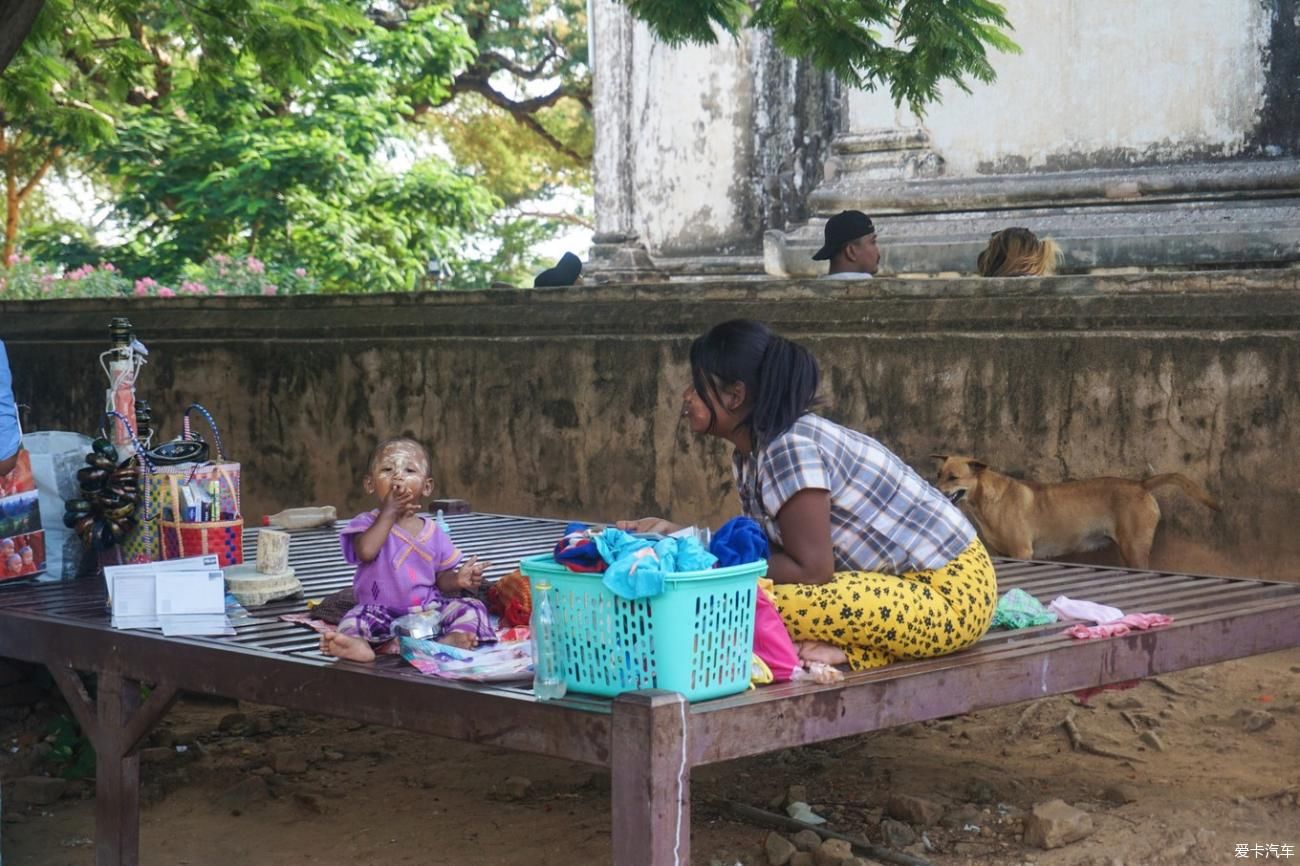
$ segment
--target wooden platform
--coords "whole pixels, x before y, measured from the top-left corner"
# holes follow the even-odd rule
[[[1300,645],[1300,584],[997,559],[1000,592],[1018,586],[1046,602],[1058,594],[1110,604],[1128,611],[1162,612],[1176,618],[1170,627],[1107,640],[1080,642],[1062,635],[1060,624],[1012,632],[994,631],[964,653],[857,674],[834,686],[775,685],[717,700],[690,705],[675,693],[652,690],[625,694],[613,700],[576,696],[538,703],[527,688],[466,685],[428,678],[391,655],[369,665],[335,661],[320,656],[314,631],[277,619],[280,614],[305,609],[303,600],[278,601],[257,609],[232,638],[165,638],[156,632],[110,629],[102,580],[0,586],[0,655],[47,664],[97,750],[97,864],[138,863],[138,747],[181,690],[219,695],[587,762],[613,770],[613,862],[619,866],[679,866],[690,863],[689,771],[696,766]],[[549,550],[562,533],[564,522],[502,515],[468,514],[447,517],[458,546],[493,562],[490,579],[513,569],[521,557]],[[339,554],[336,528],[295,532],[289,558],[310,598],[320,598],[351,583],[352,569]],[[97,673],[96,697],[90,697],[78,672]],[[257,531],[249,530],[244,543],[251,556]],[[139,682],[153,686],[142,703]]]

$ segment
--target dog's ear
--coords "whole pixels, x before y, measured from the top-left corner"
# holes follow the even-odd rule
[[[929,455],[931,459],[941,463],[947,460],[949,455],[945,454],[933,453]]]
[[[968,465],[973,472],[978,473],[988,468],[987,464],[977,460],[968,460]]]

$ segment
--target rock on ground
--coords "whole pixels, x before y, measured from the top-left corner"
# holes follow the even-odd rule
[[[886,805],[886,811],[891,817],[913,824],[926,827],[935,825],[942,818],[944,810],[942,806],[932,801],[914,796],[902,794],[892,795]]]
[[[1035,805],[1025,821],[1024,843],[1044,849],[1052,849],[1076,842],[1090,835],[1094,829],[1093,821],[1089,814],[1057,799]]]
[[[12,797],[14,802],[18,804],[42,806],[51,804],[59,800],[67,788],[68,782],[62,778],[39,776],[28,776],[15,779]]]
[[[770,866],[786,866],[798,850],[792,843],[780,834],[774,831],[769,833],[765,840],[764,848]]]
[[[851,845],[847,841],[839,839],[829,839],[824,841],[816,853],[814,859],[816,866],[839,866],[845,860],[853,857]]]
[[[812,830],[805,829],[798,832],[793,838],[793,842],[798,850],[802,852],[814,852],[820,848],[821,844],[821,836]]]

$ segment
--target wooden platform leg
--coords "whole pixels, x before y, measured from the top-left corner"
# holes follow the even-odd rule
[[[139,690],[137,685],[116,674],[99,676],[97,701],[101,738],[96,744],[96,866],[136,866],[139,861],[139,758],[137,753],[126,754],[122,746],[120,734],[139,705]]]
[[[171,684],[157,684],[142,705],[140,700],[141,684],[115,673],[100,672],[97,683],[97,698],[93,704],[79,674],[70,668],[51,665],[50,670],[96,752],[96,866],[139,866],[139,767],[138,746],[171,706],[178,692]]]
[[[658,690],[645,690],[620,694],[613,702],[611,770],[613,837],[613,863],[617,866],[690,866],[690,768],[688,754],[689,704],[680,693]]]

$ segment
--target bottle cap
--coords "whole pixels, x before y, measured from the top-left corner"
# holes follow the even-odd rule
[[[551,590],[551,585],[549,581],[541,578],[533,583],[534,588],[541,591]]]

